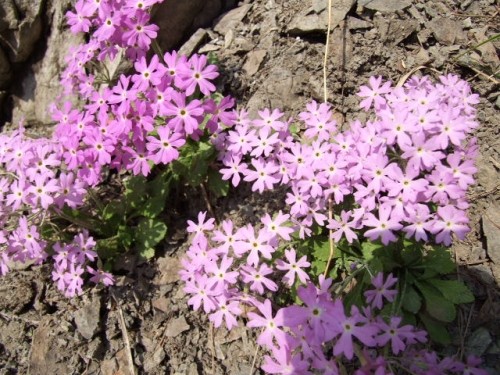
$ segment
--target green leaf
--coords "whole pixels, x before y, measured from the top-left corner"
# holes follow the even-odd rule
[[[372,260],[375,257],[374,252],[382,248],[382,246],[380,243],[372,242],[367,240],[361,243],[361,249],[363,256],[363,257],[367,262]]]
[[[120,242],[118,236],[115,236],[104,239],[100,239],[96,240],[96,250],[99,256],[99,258],[106,259],[112,258],[118,254],[120,249]]]
[[[142,257],[146,259],[152,252],[148,249],[153,249],[165,236],[167,229],[166,225],[162,222],[155,219],[143,218],[139,223],[136,228],[135,238],[136,244],[136,248],[140,255]]]
[[[138,253],[139,253],[139,257],[144,260],[148,260],[152,259],[155,255],[155,249],[153,248],[146,248],[144,249],[140,249]]]
[[[145,177],[141,176],[131,176],[124,181],[125,192],[124,190],[125,201],[128,209],[136,209],[144,202],[147,191],[146,188],[147,188],[146,183],[147,181]]]
[[[427,253],[422,262],[421,266],[424,270],[423,278],[432,277],[437,274],[448,274],[454,270],[456,266],[452,260],[450,252],[445,248],[440,246],[436,246]]]
[[[430,336],[431,340],[443,345],[449,345],[451,341],[450,336],[445,326],[440,322],[425,314],[422,314],[419,316],[425,327]]]
[[[208,172],[208,183],[207,181],[209,191],[217,198],[227,196],[229,189],[229,180],[222,180],[222,176],[217,170],[210,169]]]
[[[167,197],[170,190],[170,182],[171,180],[167,174],[163,173],[147,184],[147,189],[149,194],[149,198],[145,201],[138,213],[143,216],[152,219],[156,217],[164,210]]]
[[[434,318],[442,322],[451,322],[455,319],[456,315],[456,311],[455,306],[452,302],[448,301],[438,290],[431,285],[425,282],[417,282],[415,285],[423,295],[425,302],[426,311]]]
[[[430,279],[426,281],[432,285],[441,292],[446,299],[451,302],[455,304],[465,303],[469,303],[474,301],[474,296],[467,286],[463,282],[456,280],[450,280]]]
[[[126,205],[119,201],[113,201],[107,204],[100,216],[102,221],[100,227],[104,237],[110,237],[114,235],[117,231],[119,225],[125,221],[126,217]]]
[[[410,312],[414,314],[417,314],[421,307],[422,303],[422,299],[421,297],[413,287],[407,284],[405,292],[402,299],[402,306],[405,310]]]
[[[306,244],[312,249],[313,257],[316,259],[323,261],[328,261],[330,254],[330,244],[328,238],[324,236],[316,236],[306,241]]]

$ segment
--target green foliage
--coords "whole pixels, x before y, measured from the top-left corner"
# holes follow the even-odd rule
[[[112,265],[115,259],[126,252],[133,250],[145,261],[155,256],[155,248],[164,238],[167,232],[167,227],[163,219],[172,189],[179,191],[183,189],[186,184],[197,190],[203,185],[213,198],[218,198],[227,195],[229,190],[229,182],[223,180],[219,172],[212,167],[216,160],[216,153],[207,133],[199,141],[189,140],[180,150],[179,158],[162,170],[157,167],[153,168],[151,175],[147,178],[142,176],[126,176],[121,179],[120,192],[113,191],[115,198],[107,198],[109,194],[103,193],[107,200],[104,204],[96,196],[92,196],[93,200],[86,209],[72,210],[67,208],[63,213],[63,218],[81,227],[89,229],[96,240],[99,255],[108,265]],[[50,234],[50,227],[45,230]]]
[[[213,194],[215,198],[226,196],[229,190],[229,182],[223,180],[219,172],[212,167],[216,159],[216,152],[213,145],[210,143],[208,135],[198,141],[189,140],[181,150],[179,159],[175,161],[171,164],[170,170],[174,178],[181,183],[186,183],[192,187],[197,188],[202,184],[207,184],[209,191]]]
[[[398,278],[398,295],[393,303],[386,305],[382,314],[403,316],[405,321],[412,324],[419,323],[427,328],[432,340],[442,344],[447,344],[451,338],[445,326],[456,318],[458,304],[472,302],[475,298],[464,283],[450,278],[456,267],[448,250],[441,246],[427,247],[421,243],[401,238],[397,242],[385,245],[377,241],[364,240],[349,245],[344,239],[335,246],[335,254],[330,269],[335,272],[330,272],[331,276],[343,276],[338,280],[342,286],[336,290],[347,292],[343,297],[347,308],[352,305],[362,306],[364,302],[364,291],[371,288],[371,278],[380,272],[391,273]],[[330,254],[327,234],[318,234],[303,242],[308,247],[312,265],[312,273],[316,276],[324,272]]]

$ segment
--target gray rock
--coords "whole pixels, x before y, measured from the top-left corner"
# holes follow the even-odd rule
[[[219,14],[225,10],[224,3],[220,0],[170,0],[157,5],[152,12],[152,22],[160,27],[157,38],[157,42],[164,51],[170,50],[177,47],[189,34],[194,32],[200,28],[205,28],[211,26],[212,22]]]
[[[56,100],[62,89],[59,83],[59,75],[66,63],[65,60],[67,52],[71,46],[81,43],[84,38],[80,35],[73,35],[65,26],[66,22],[64,14],[72,0],[63,0],[56,2],[49,2],[49,7],[46,12],[50,16],[49,23],[51,27],[50,35],[47,41],[47,49],[43,59],[34,64],[27,75],[23,77],[20,83],[21,90],[13,96],[14,108],[12,115],[12,123],[17,125],[22,117],[27,124],[34,123],[39,123],[48,124],[52,122],[51,116],[48,110],[50,104]]]
[[[377,11],[382,12],[394,12],[400,10],[406,9],[412,5],[412,0],[358,0],[358,4],[368,9]]]
[[[17,11],[13,0],[3,0],[0,4],[0,32],[1,32],[7,29],[13,29],[17,28],[18,22]]]
[[[224,14],[216,23],[214,27],[214,31],[218,32],[219,34],[224,35],[230,30],[235,29],[237,25],[241,22],[253,5],[250,4],[245,4],[232,10]]]
[[[257,51],[252,51],[248,53],[247,58],[243,66],[243,70],[250,76],[251,76],[258,72],[264,59],[266,56],[267,52],[264,50],[255,50]]]
[[[445,45],[451,45],[457,42],[461,42],[465,40],[465,36],[462,25],[460,22],[452,20],[448,18],[436,18],[429,22],[428,25],[437,41]]]
[[[298,36],[311,33],[320,32],[326,32],[328,27],[328,12],[325,6],[321,12],[317,13],[316,10],[322,8],[317,6],[297,14],[290,23],[287,31],[292,35],[296,35]],[[333,0],[332,5],[332,9],[331,30],[335,28],[345,19],[347,14],[355,4],[355,0]]]
[[[150,352],[147,353],[144,360],[144,366],[143,364],[144,371],[148,372],[148,373],[158,367],[165,358],[166,354],[162,347],[159,347],[156,351],[152,353]]]
[[[482,227],[484,234],[486,238],[487,248],[487,253],[489,257],[495,264],[500,265],[500,207],[497,205],[491,205],[488,209],[482,216]]]
[[[160,285],[171,284],[179,280],[179,273],[181,266],[179,258],[166,256],[157,260],[158,267],[158,271],[153,281],[154,285]]]
[[[97,332],[100,319],[100,312],[101,304],[99,299],[95,298],[92,302],[88,304],[74,313],[74,318],[77,330],[85,339],[90,340],[95,334]]]
[[[208,34],[206,30],[201,28],[200,28],[191,36],[187,42],[183,44],[183,45],[179,50],[179,54],[184,55],[190,56],[191,55],[199,48],[202,43],[206,41]]]
[[[16,0],[14,6],[14,11],[11,10],[12,3],[2,6],[3,10],[0,13],[0,19],[4,19],[0,25],[3,25],[2,37],[8,47],[8,54],[11,62],[22,62],[27,60],[33,51],[36,43],[40,38],[42,34],[42,20],[41,16],[44,6],[44,1],[40,0],[26,1]],[[2,12],[6,15],[2,18]]]
[[[177,336],[181,333],[186,331],[190,329],[190,327],[183,316],[180,317],[175,319],[173,319],[168,322],[165,334],[166,337],[175,337]]]
[[[1,46],[0,47],[0,89],[2,89],[6,88],[11,80],[12,76],[11,66],[8,60],[6,55],[3,50]]]
[[[373,23],[358,18],[349,16],[347,20],[348,22],[348,26],[347,26],[349,30],[369,29],[369,28],[373,27]]]

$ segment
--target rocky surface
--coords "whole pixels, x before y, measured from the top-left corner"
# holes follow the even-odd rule
[[[434,75],[436,71],[456,73],[468,80],[481,97],[478,114],[481,125],[477,132],[480,148],[477,183],[470,191],[472,231],[466,240],[454,245],[459,274],[474,292],[477,302],[460,310],[456,339],[449,351],[481,355],[493,374],[500,372],[500,272],[499,171],[500,167],[498,111],[500,107],[498,73],[498,41],[471,48],[499,32],[498,3],[493,0],[455,1],[334,0],[333,16],[337,25],[332,32],[327,67],[329,101],[334,104],[338,122],[359,118],[357,90],[372,75],[382,75],[396,82],[412,70]],[[196,198],[178,220],[179,224],[155,261],[124,269],[115,287],[90,289],[80,298],[67,300],[56,291],[47,266],[13,272],[0,280],[0,374],[47,374],[51,373],[120,374],[251,374],[255,350],[255,337],[242,325],[229,333],[224,329],[210,330],[207,318],[189,309],[177,275],[179,259],[186,250],[188,240],[181,224],[205,204]],[[196,17],[184,22],[192,37],[183,47],[186,52],[212,52],[217,56],[221,69],[218,88],[238,98],[241,106],[254,112],[263,107],[278,107],[290,114],[297,114],[310,99],[322,100],[322,66],[326,35],[326,0],[255,0],[243,2],[213,23]],[[62,10],[54,8],[55,1],[25,2],[34,5],[28,13],[21,1],[7,0],[0,8],[0,90],[15,103],[13,117],[47,121],[41,102],[47,103],[57,91],[56,75],[63,63],[62,46],[55,44],[68,33],[62,26]],[[228,216],[244,222],[274,202],[267,196],[252,196],[244,188],[242,193],[218,202],[215,208],[220,217]],[[44,47],[22,63],[16,60],[26,54],[23,49],[9,50],[4,38],[21,38],[21,22],[42,22],[42,30],[54,30],[41,36],[48,41]],[[194,1],[190,9],[194,13],[209,3]],[[24,9],[25,17],[17,17],[18,9]],[[257,368],[263,353],[256,353]],[[54,91],[40,92],[48,84]],[[162,44],[171,36],[166,32]],[[190,35],[183,35],[180,40],[188,40]],[[215,10],[207,8],[205,15]]]

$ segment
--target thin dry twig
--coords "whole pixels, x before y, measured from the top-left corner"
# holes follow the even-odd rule
[[[324,97],[324,101],[326,104],[328,99],[327,84],[327,66],[329,50],[331,28],[332,8],[332,0],[328,0],[328,23],[326,40],[324,57],[323,66],[323,85]],[[329,244],[330,252],[327,264],[325,268],[324,274],[325,278],[327,276],[331,261],[333,259],[334,253],[333,230],[329,228]],[[332,200],[330,197],[328,200],[329,204],[328,209],[328,215],[330,220],[333,219],[333,209]]]
[[[210,323],[209,333],[209,337],[211,350],[211,366],[212,374],[215,374],[215,344],[214,331],[214,327],[213,323]]]
[[[249,375],[253,375],[254,370],[255,368],[257,357],[257,355],[259,350],[259,346],[260,345],[256,344],[256,348],[254,354],[251,368],[249,374]]]
[[[135,370],[130,343],[127,329],[122,309],[117,300],[114,294],[111,291],[111,295],[118,309],[119,315],[119,321],[123,339],[125,344],[125,348],[127,353],[127,359],[129,372],[131,375],[135,375]]]
[[[120,325],[127,352],[128,366],[129,364],[129,371],[131,375],[135,375],[135,370],[133,360],[130,343],[126,326],[123,313],[121,306],[118,306],[118,308],[120,319]]]

